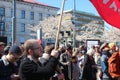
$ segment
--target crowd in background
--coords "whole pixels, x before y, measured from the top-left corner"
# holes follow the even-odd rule
[[[120,76],[116,78],[115,79],[110,76],[108,69],[108,60],[114,52],[119,51],[119,49],[115,43],[104,43],[101,45],[92,45],[90,49],[87,50],[86,46],[84,45],[79,45],[79,47],[75,48],[71,46],[73,45],[67,44],[68,45],[60,44],[57,49],[57,50],[54,49],[54,45],[47,45],[44,47],[37,41],[39,40],[29,39],[22,45],[18,45],[16,44],[12,46],[10,45],[5,46],[5,43],[1,42],[0,43],[0,80],[119,80]]]

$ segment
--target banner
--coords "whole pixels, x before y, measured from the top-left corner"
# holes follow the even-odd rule
[[[120,0],[90,0],[91,2],[94,6],[98,12],[101,17],[108,23],[113,26],[120,29]]]

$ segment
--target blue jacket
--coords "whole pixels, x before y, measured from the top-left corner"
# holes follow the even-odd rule
[[[111,78],[109,73],[108,70],[108,62],[109,54],[111,53],[107,52],[102,52],[102,55],[100,59],[100,63],[102,68],[103,78]]]

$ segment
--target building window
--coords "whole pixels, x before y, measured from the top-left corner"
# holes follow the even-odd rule
[[[64,36],[64,32],[62,31],[60,31],[61,36],[63,37]]]
[[[0,31],[5,31],[5,23],[4,22],[0,22]]]
[[[70,31],[66,31],[67,35],[70,36]]]
[[[0,7],[0,16],[5,16],[5,8]]]
[[[13,14],[13,9],[11,9],[11,13],[10,15],[12,18]]]
[[[21,32],[25,32],[25,24],[23,23],[21,23]]]
[[[55,17],[55,15],[51,15],[54,17]]]
[[[47,18],[50,17],[50,14],[47,14]]]
[[[5,31],[5,24],[4,20],[5,14],[5,8],[0,7],[0,31]]]
[[[33,20],[34,20],[34,12],[30,12],[30,19]]]
[[[12,22],[8,23],[10,24],[9,26],[9,30],[11,33],[12,29]]]
[[[42,17],[43,17],[42,13],[39,13],[39,20],[42,21]]]
[[[23,10],[21,10],[21,19],[25,19],[25,11]]]

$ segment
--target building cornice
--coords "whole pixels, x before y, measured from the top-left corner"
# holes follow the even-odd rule
[[[40,3],[42,2],[38,2],[35,0],[22,0],[22,2],[33,4],[37,5],[42,6],[53,8],[57,10],[61,9],[60,8],[52,6],[50,6],[46,4]]]
[[[30,5],[38,7],[50,9],[53,9],[57,11],[61,8],[50,6],[46,4],[41,3],[36,1],[34,2],[32,2],[32,0],[29,1],[25,0],[16,0],[18,4],[19,3],[27,5]],[[14,0],[0,0],[1,1],[12,2]]]

